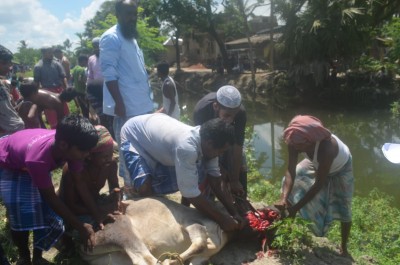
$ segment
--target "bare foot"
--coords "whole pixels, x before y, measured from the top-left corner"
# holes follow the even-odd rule
[[[341,247],[339,251],[340,256],[345,257],[343,258],[347,258],[353,261],[354,261],[353,257],[351,255],[348,251],[347,248],[343,248]]]

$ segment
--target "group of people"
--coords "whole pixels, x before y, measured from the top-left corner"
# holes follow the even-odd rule
[[[35,119],[29,120],[33,104],[42,109],[47,108],[41,100],[50,104],[51,98],[40,97],[42,89],[47,88],[56,93],[67,86],[67,76],[61,64],[45,52],[39,69],[35,68],[34,82],[23,83],[20,87],[26,105],[18,113],[27,113],[22,120],[12,104],[7,81],[2,79],[0,83],[0,131],[3,136],[0,140],[0,197],[7,209],[13,242],[18,248],[19,259],[17,264],[49,264],[41,255],[60,239],[64,233],[64,222],[79,232],[83,244],[90,249],[94,246],[94,226],[100,230],[111,214],[121,214],[119,206],[121,193],[117,176],[124,178],[124,197],[162,195],[180,191],[183,205],[192,205],[201,212],[218,223],[224,231],[236,231],[244,227],[246,222],[234,206],[235,197],[247,198],[247,170],[243,149],[247,116],[240,92],[233,86],[225,85],[203,97],[195,107],[193,115],[194,126],[179,121],[180,112],[178,94],[174,80],[169,75],[167,63],[160,63],[157,68],[162,84],[163,103],[160,109],[154,110],[150,86],[142,52],[138,45],[136,27],[138,2],[134,0],[117,0],[115,6],[118,23],[92,42],[96,55],[87,60],[86,93],[94,108],[101,109],[100,115],[112,116],[113,127],[93,126],[87,118],[77,115],[62,115],[50,129],[37,128]],[[311,115],[295,116],[283,135],[289,151],[288,169],[283,181],[281,200],[275,204],[294,217],[298,211],[302,217],[315,221],[313,229],[317,235],[324,235],[334,219],[342,222],[342,252],[346,255],[351,223],[351,202],[353,191],[353,177],[350,151],[344,143],[323,126],[321,121]],[[11,65],[12,53],[0,45],[0,74],[5,76]],[[58,167],[63,167],[60,191],[56,193],[50,173]],[[111,199],[105,201],[99,193],[107,181]],[[226,207],[227,213],[221,211],[213,204],[213,195]],[[119,165],[113,157],[114,140],[119,144]],[[33,256],[31,260],[29,246],[29,231],[33,231]],[[83,72],[79,69],[70,75],[81,81]],[[306,153],[306,159],[297,164],[300,153]],[[63,102],[62,97],[51,94],[52,100]],[[57,78],[49,79],[49,74],[54,72]],[[80,65],[85,67],[86,59],[82,58]],[[65,109],[59,108],[60,113]]]

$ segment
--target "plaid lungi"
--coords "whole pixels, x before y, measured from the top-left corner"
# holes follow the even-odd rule
[[[130,185],[125,182],[125,185],[133,187],[136,192],[150,176],[151,178],[152,191],[158,195],[163,195],[173,193],[179,191],[177,182],[175,166],[166,166],[160,163],[156,164],[154,171],[149,167],[144,158],[135,152],[129,150],[130,142],[128,141],[121,144],[121,149],[120,149],[124,157],[126,166],[130,177]],[[210,188],[208,184],[207,178],[201,162],[197,164],[197,168],[199,179],[199,187],[202,192],[202,194],[208,197],[210,192]]]
[[[351,222],[352,216],[351,206],[354,187],[354,182],[352,166],[352,158],[350,157],[346,164],[338,171],[328,175],[328,180],[322,188],[299,212],[301,217],[312,222],[311,229],[316,236],[325,236],[328,231],[330,226],[334,220],[338,220],[342,222]],[[315,182],[315,169],[311,161],[307,159],[305,159],[296,166],[296,176],[293,187],[288,199],[291,204],[293,205],[300,201]]]
[[[64,232],[64,227],[62,218],[57,215],[47,204],[42,198],[37,187],[33,183],[29,173],[24,171],[16,171],[0,168],[0,197],[7,209],[11,229],[15,231],[29,231],[33,230],[34,238],[34,247],[43,250],[47,251],[54,245]]]

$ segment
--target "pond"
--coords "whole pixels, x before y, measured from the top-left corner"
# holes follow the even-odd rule
[[[244,100],[244,104],[246,108],[248,120],[247,125],[253,129],[253,145],[255,149],[255,156],[259,157],[262,153],[265,158],[260,171],[265,178],[273,181],[280,181],[285,171],[285,164],[287,151],[285,143],[281,139],[284,128],[296,114],[308,114],[318,117],[331,132],[335,134],[347,144],[352,154],[355,180],[355,195],[366,196],[374,187],[394,197],[394,206],[400,208],[400,165],[393,164],[386,160],[381,150],[382,145],[387,142],[400,143],[400,119],[393,119],[389,110],[318,110],[311,107],[291,108],[280,110],[269,108],[265,105],[257,102]],[[180,104],[183,109],[182,113],[187,115],[191,120],[193,107],[202,94],[182,93],[180,97]],[[155,101],[160,102],[158,93],[156,93]]]

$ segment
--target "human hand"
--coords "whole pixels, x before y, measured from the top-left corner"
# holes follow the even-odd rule
[[[115,115],[116,115],[120,117],[125,117],[126,113],[125,107],[123,102],[121,102],[118,104],[116,103],[114,111]]]
[[[83,244],[84,244],[84,251],[92,251],[95,244],[95,233],[91,224],[84,223],[80,229],[78,231]]]
[[[236,213],[233,217],[235,221],[236,220],[237,221],[239,225],[239,229],[243,229],[248,223],[247,219],[243,218],[241,215],[237,214]]]
[[[229,232],[241,229],[241,226],[237,220],[230,216],[226,216],[220,224],[221,228],[226,232]]]

